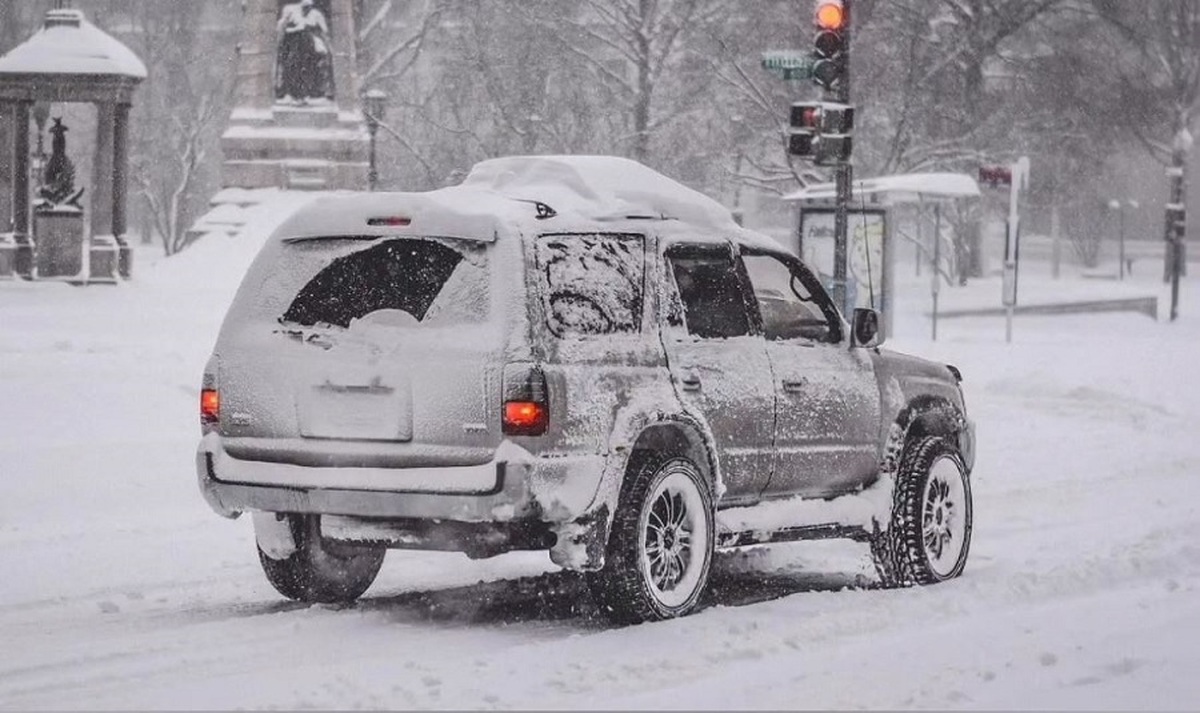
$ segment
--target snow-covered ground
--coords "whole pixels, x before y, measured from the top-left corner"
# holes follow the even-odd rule
[[[1194,275],[1184,286],[1182,319],[1173,325],[1130,313],[1017,319],[1013,345],[1005,344],[1002,318],[943,321],[937,343],[929,342],[927,282],[901,265],[895,347],[959,365],[981,442],[974,483],[976,526],[970,563],[962,579],[935,587],[897,591],[872,590],[873,573],[862,546],[837,542],[774,546],[720,556],[708,607],[684,620],[616,629],[594,617],[579,577],[558,571],[543,554],[515,554],[478,562],[453,554],[392,552],[364,601],[353,607],[304,606],[282,601],[259,572],[248,519],[222,521],[204,506],[194,482],[198,379],[225,308],[256,245],[212,236],[181,256],[154,263],[143,253],[135,282],[112,288],[0,281],[0,707],[9,709],[310,707],[321,708],[973,708],[1196,709],[1200,697],[1200,459],[1200,292]],[[1106,290],[1105,284],[1028,269],[1021,284],[1042,293]],[[1000,283],[993,278],[942,291],[942,307],[999,299]],[[1148,268],[1119,293],[1167,294]]]

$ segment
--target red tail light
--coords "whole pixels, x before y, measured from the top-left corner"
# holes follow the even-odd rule
[[[545,374],[535,365],[511,364],[505,369],[504,382],[504,399],[502,413],[502,432],[506,435],[535,436],[542,435],[546,432],[549,422],[549,405]]]
[[[544,405],[535,402],[517,401],[509,401],[504,404],[504,432],[508,434],[525,435],[539,435],[545,431],[548,420],[548,411]]]
[[[202,425],[213,425],[217,424],[219,420],[220,402],[219,392],[215,389],[202,389],[200,400],[200,417]]]

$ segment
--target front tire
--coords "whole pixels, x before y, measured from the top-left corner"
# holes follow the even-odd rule
[[[613,622],[625,624],[667,619],[686,615],[696,608],[707,583],[715,544],[715,535],[712,496],[707,482],[694,463],[687,458],[668,456],[648,451],[637,451],[632,457],[622,490],[607,547],[605,565],[601,571],[587,574],[588,584],[601,611]]]
[[[964,569],[968,558],[973,520],[973,511],[970,481],[961,456],[948,440],[940,436],[925,436],[913,440],[906,447],[897,471],[891,520],[888,530],[874,536],[871,541],[872,553],[881,581],[887,587],[933,584],[957,577]]]
[[[386,551],[385,547],[350,545],[326,540],[320,535],[320,516],[291,514],[286,516],[296,548],[287,558],[276,559],[258,547],[259,559],[267,579],[280,594],[292,600],[314,603],[347,603],[356,600],[370,587],[380,570]]]

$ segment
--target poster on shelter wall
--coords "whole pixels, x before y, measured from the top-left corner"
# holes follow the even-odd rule
[[[885,264],[884,257],[885,213],[879,210],[850,210],[848,217],[847,291],[854,307],[871,307],[880,311]],[[805,208],[800,213],[800,256],[808,267],[818,273],[827,290],[832,292],[834,269],[834,212],[832,208]]]

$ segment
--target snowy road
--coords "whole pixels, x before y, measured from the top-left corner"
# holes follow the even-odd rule
[[[808,708],[853,707],[1196,709],[1200,690],[1200,377],[1194,358],[1200,339],[1200,291],[1188,284],[1183,321],[1167,326],[1133,314],[1024,319],[1006,347],[1001,320],[948,321],[937,344],[926,341],[918,287],[894,347],[959,364],[981,440],[975,485],[977,523],[971,561],[962,580],[931,588],[887,592],[859,586],[875,581],[863,548],[846,542],[779,546],[721,556],[708,608],[684,620],[613,630],[594,617],[578,577],[554,569],[545,555],[522,553],[474,563],[459,555],[391,552],[377,583],[356,607],[301,606],[281,601],[259,572],[248,520],[219,520],[202,502],[194,482],[197,380],[229,295],[230,280],[213,254],[192,261],[212,260],[214,285],[145,267],[137,283],[114,288],[0,282],[0,707],[8,709],[310,707]]]

